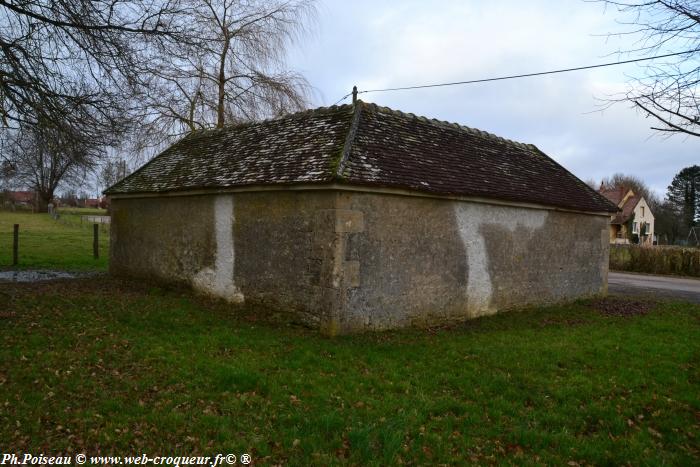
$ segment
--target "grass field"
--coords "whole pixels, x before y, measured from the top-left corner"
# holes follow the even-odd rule
[[[60,213],[58,214],[67,215],[65,214],[72,215],[107,215],[107,210],[98,208],[90,208],[68,207],[60,207],[56,210]]]
[[[0,439],[5,452],[174,455],[251,452],[258,465],[363,465],[489,463],[580,465],[697,465],[700,461],[700,307],[681,303],[644,304],[609,300],[530,310],[484,318],[449,329],[393,332],[328,339],[306,329],[262,321],[257,316],[180,292],[107,279],[24,285],[0,285]]]
[[[20,224],[19,251],[19,269],[35,268],[75,270],[106,270],[108,262],[109,242],[108,225],[100,226],[100,256],[98,260],[93,259],[92,234],[92,224],[81,224],[80,215],[104,213],[100,210],[73,210],[62,213],[59,220],[53,220],[49,214],[40,214],[0,211],[0,268],[6,269],[12,267],[13,224]]]

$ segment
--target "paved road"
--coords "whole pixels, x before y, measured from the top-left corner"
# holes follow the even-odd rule
[[[610,272],[608,277],[609,293],[623,295],[645,295],[663,298],[670,298],[687,300],[696,303],[700,303],[700,279],[692,279],[676,277],[622,273],[616,272]]]

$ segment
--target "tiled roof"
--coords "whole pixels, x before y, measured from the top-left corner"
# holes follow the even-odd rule
[[[340,158],[353,115],[352,108],[321,109],[303,112],[277,119],[196,132],[189,135],[167,149],[128,177],[106,190],[104,194],[165,192],[197,189],[257,185],[331,182],[334,174],[334,162]]]
[[[397,188],[445,196],[469,196],[546,205],[570,209],[599,212],[617,212],[615,206],[534,146],[510,141],[482,131],[455,124],[419,117],[370,104],[359,102],[355,105],[336,106],[302,112],[271,120],[193,133],[172,146],[128,177],[107,190],[106,194],[162,193],[198,189],[212,189],[258,185],[323,184],[337,183],[358,186]]]
[[[629,221],[634,212],[634,210],[642,197],[638,195],[633,195],[628,198],[625,202],[625,204],[621,207],[622,211],[617,214],[611,221],[612,224],[623,224]]]
[[[624,197],[627,193],[628,189],[621,187],[610,189],[604,189],[600,190],[601,194],[613,203],[618,206]]]

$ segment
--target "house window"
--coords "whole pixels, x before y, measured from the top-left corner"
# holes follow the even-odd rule
[[[641,217],[644,217],[645,209],[643,205],[641,208]]]
[[[633,222],[632,231],[634,234],[638,233],[638,224],[637,222]]]

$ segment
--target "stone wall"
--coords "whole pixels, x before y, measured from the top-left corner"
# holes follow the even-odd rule
[[[194,275],[204,267],[214,266],[216,251],[214,225],[214,198],[210,196],[194,196],[185,198],[113,199],[110,243],[110,273],[139,278],[145,278],[168,282],[190,284]]]
[[[479,316],[510,308],[569,300],[579,297],[601,294],[607,292],[608,217],[427,198],[354,193],[339,194],[339,205],[364,214],[364,230],[347,236],[346,257],[359,261],[359,285],[348,290],[341,330],[361,328],[382,329],[412,325],[427,325]]]
[[[189,285],[198,290],[238,302],[244,302],[293,313],[299,320],[330,334],[418,325],[423,326],[470,318],[514,307],[569,300],[577,297],[594,295],[606,292],[608,247],[608,217],[421,197],[343,191],[315,190],[311,191],[283,191],[113,200],[112,246],[110,268],[114,274],[150,278]]]
[[[335,219],[335,194],[327,191],[308,192],[269,192],[172,197],[112,199],[113,214],[110,271],[114,275],[148,278],[168,283],[186,284],[201,292],[224,298],[232,302],[244,302],[291,312],[308,325],[319,327],[330,321],[340,285],[334,277],[340,273],[333,268],[333,255],[336,250]]]

